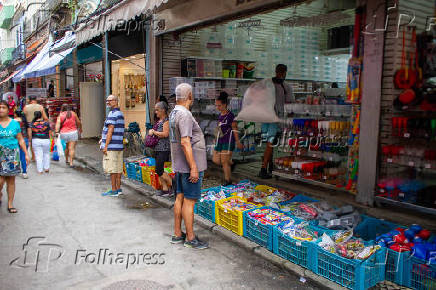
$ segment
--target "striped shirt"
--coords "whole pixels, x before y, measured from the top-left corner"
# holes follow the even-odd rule
[[[123,146],[124,126],[125,126],[123,113],[121,112],[119,108],[113,108],[109,113],[105,121],[102,133],[102,141],[100,147],[101,150],[105,147],[109,124],[114,126],[114,131],[112,135],[112,138],[108,146],[109,151],[123,151]]]

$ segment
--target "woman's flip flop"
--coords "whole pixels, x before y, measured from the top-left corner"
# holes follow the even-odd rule
[[[8,208],[8,212],[11,213],[17,213],[17,209],[15,208]]]

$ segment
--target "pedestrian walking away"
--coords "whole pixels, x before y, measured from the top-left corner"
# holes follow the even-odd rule
[[[149,130],[149,135],[154,136],[160,139],[154,148],[156,163],[156,172],[159,177],[159,180],[162,186],[161,195],[168,196],[172,194],[172,178],[164,170],[164,163],[170,161],[171,157],[169,137],[169,129],[168,108],[168,104],[164,102],[160,102],[155,105],[155,113],[158,119],[156,125],[156,130],[153,129]]]
[[[7,206],[9,213],[16,213],[17,209],[13,207],[13,202],[15,194],[15,178],[21,171],[19,155],[19,147],[25,154],[26,162],[30,163],[30,158],[28,154],[26,146],[19,123],[8,116],[9,110],[8,103],[5,101],[0,101],[0,206],[1,204],[3,187],[6,182],[8,199],[8,206]]]
[[[26,146],[26,148],[29,148],[29,141],[28,137],[29,135],[28,130],[30,130],[28,123],[25,116],[22,111],[18,110],[16,110],[14,116],[14,120],[15,120],[20,123],[21,132],[25,142]],[[20,148],[20,160],[22,172],[22,177],[25,179],[29,178],[28,177],[27,168],[27,164],[25,156],[25,152]]]
[[[122,193],[121,186],[121,177],[123,170],[123,142],[125,122],[123,114],[119,108],[119,101],[117,96],[109,95],[105,103],[110,107],[110,111],[105,121],[100,142],[100,149],[103,153],[103,168],[105,173],[110,175],[112,188],[101,195],[103,196],[117,196]]]
[[[171,155],[173,169],[176,174],[176,200],[174,206],[174,234],[171,239],[172,244],[184,243],[184,246],[197,249],[203,249],[208,248],[208,243],[200,240],[195,235],[193,226],[194,220],[194,207],[196,202],[201,196],[201,188],[204,172],[207,168],[206,147],[203,133],[197,122],[190,111],[190,109],[193,104],[192,86],[188,84],[184,83],[176,87],[176,105],[169,118]],[[184,221],[186,234],[182,232],[182,220]]]
[[[241,150],[245,147],[240,142],[237,124],[234,120],[235,116],[228,108],[228,94],[225,92],[221,92],[219,97],[215,101],[216,110],[220,112],[220,116],[218,118],[218,124],[215,135],[216,139],[213,154],[213,162],[218,165],[222,166],[224,175],[224,186],[232,185],[231,176],[231,172],[236,164],[232,159],[232,153],[236,147]]]
[[[31,123],[30,128],[29,140],[33,149],[35,156],[38,174],[49,173],[50,165],[50,140],[53,136],[52,131],[50,128],[50,123],[44,120],[40,111],[37,111],[33,114],[35,115]]]
[[[37,103],[37,97],[35,96],[29,96],[29,104],[25,105],[23,109],[23,113],[25,114],[26,119],[29,123],[29,127],[30,127],[30,123],[33,119],[34,117],[34,113],[39,110],[42,114],[44,120],[49,121],[43,106]],[[31,145],[32,159],[32,161],[35,161],[35,154]]]
[[[75,155],[75,150],[79,136],[82,132],[82,125],[80,120],[75,112],[71,108],[70,104],[63,104],[61,108],[61,113],[57,119],[55,130],[56,134],[56,138],[60,138],[66,142],[65,156],[66,164],[73,168],[74,159]]]

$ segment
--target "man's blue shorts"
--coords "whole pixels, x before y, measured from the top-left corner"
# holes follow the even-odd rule
[[[176,173],[175,179],[176,183],[176,194],[180,193],[184,194],[184,198],[193,199],[193,200],[197,200],[201,198],[201,188],[204,175],[204,172],[200,172],[199,175],[199,179],[196,184],[189,181],[190,173]]]
[[[261,128],[262,132],[262,139],[265,140],[270,143],[274,143],[274,140],[276,136],[279,131],[279,128],[278,123],[263,123]]]

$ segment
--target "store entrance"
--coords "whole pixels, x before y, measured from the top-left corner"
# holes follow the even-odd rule
[[[244,93],[254,82],[264,79],[273,79],[278,64],[284,64],[287,68],[286,82],[291,97],[279,111],[284,111],[272,161],[268,168],[273,177],[289,180],[297,180],[329,188],[356,192],[358,140],[354,126],[358,126],[359,100],[347,99],[346,87],[348,62],[351,57],[355,14],[354,7],[343,7],[335,12],[322,1],[312,1],[308,3],[280,9],[242,19],[221,23],[208,27],[182,33],[177,41],[170,35],[165,35],[163,41],[163,88],[166,95],[171,95],[178,84],[185,82],[192,84],[194,90],[195,104],[192,110],[205,134],[210,158],[216,144],[215,135],[219,113],[215,108],[215,98],[223,91],[229,95],[228,109],[236,116],[241,111]],[[262,131],[262,124],[254,122],[237,122],[244,150],[236,149],[232,157],[241,164],[237,167],[249,177],[258,175],[267,140]]]

